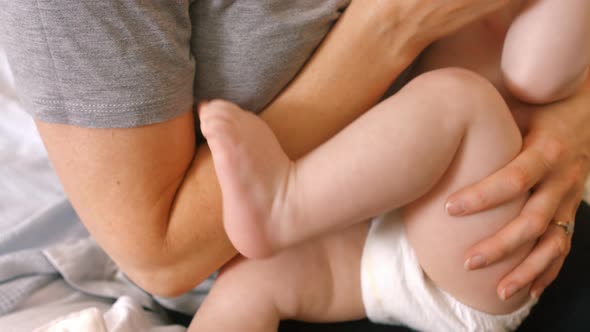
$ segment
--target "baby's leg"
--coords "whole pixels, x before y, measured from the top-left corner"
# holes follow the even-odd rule
[[[519,215],[526,200],[525,195],[490,210],[464,217],[450,217],[445,210],[445,202],[452,193],[466,186],[481,180],[510,162],[520,152],[522,141],[521,135],[508,109],[496,91],[485,82],[467,79],[464,83],[472,86],[466,89],[465,94],[472,94],[474,89],[478,89],[479,106],[466,107],[462,111],[471,113],[471,124],[443,177],[429,192],[403,208],[403,217],[409,241],[425,273],[440,288],[451,294],[462,303],[488,313],[503,314],[513,311],[524,303],[528,298],[528,290],[513,291],[497,289],[498,282],[525,258],[530,251],[534,243],[530,242],[523,246],[503,261],[477,271],[468,271],[469,264],[477,262],[466,262],[464,256],[468,249],[481,240],[494,234],[509,222]],[[500,296],[507,297],[514,294],[508,301],[500,301]],[[455,103],[459,107],[465,107],[466,103]]]
[[[526,0],[521,11],[512,24],[506,37],[502,59],[502,70],[504,74],[506,85],[516,97],[526,102],[543,104],[555,101],[566,97],[574,93],[585,80],[590,62],[590,0]]]
[[[329,322],[359,319],[365,317],[360,288],[360,260],[368,228],[365,222],[347,229],[292,247],[268,259],[256,260],[247,260],[240,258],[228,264],[218,278],[206,300],[196,314],[189,331],[202,332],[265,332],[276,331],[280,319],[295,319],[313,322]]]
[[[224,220],[227,233],[235,246],[243,255],[259,257],[316,235],[361,221],[416,200],[434,187],[466,144],[504,144],[507,137],[497,137],[485,130],[489,124],[499,122],[514,132],[516,128],[504,102],[491,85],[477,75],[461,69],[443,69],[424,74],[415,79],[394,96],[375,107],[316,150],[294,163],[287,158],[269,128],[256,116],[245,112],[231,104],[216,102],[201,110],[201,126],[211,148],[223,195]],[[520,139],[511,138],[511,149],[501,162],[506,164],[519,150]],[[495,163],[494,167],[499,168],[503,164]]]

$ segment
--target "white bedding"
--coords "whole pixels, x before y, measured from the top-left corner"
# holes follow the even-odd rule
[[[35,131],[34,125],[30,117],[22,111],[15,92],[12,86],[12,78],[4,54],[0,51],[0,188],[0,229],[8,229],[28,217],[32,212],[52,204],[56,201],[64,198],[57,179],[50,168],[40,140]]]

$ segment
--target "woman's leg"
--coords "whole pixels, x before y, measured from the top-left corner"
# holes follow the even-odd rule
[[[270,258],[258,260],[247,260],[239,257],[225,266],[206,300],[199,309],[188,331],[261,332],[277,331],[280,319],[295,319],[313,322],[327,322],[355,320],[365,317],[360,288],[360,260],[368,228],[367,223],[360,223],[349,228],[306,242],[285,250]]]

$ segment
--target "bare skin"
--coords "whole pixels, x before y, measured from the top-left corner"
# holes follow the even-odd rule
[[[588,38],[590,34],[590,2],[585,0],[528,0],[523,3],[518,15],[512,23],[506,37],[502,58],[502,71],[506,85],[514,96],[525,102],[537,104],[547,104],[568,97],[575,93],[586,79],[590,60],[590,43]]]

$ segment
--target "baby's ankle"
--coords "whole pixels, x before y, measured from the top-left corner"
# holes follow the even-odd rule
[[[285,249],[306,239],[300,237],[301,231],[301,221],[305,216],[305,211],[302,204],[302,192],[297,180],[296,166],[296,162],[291,161],[286,176],[280,181],[284,181],[279,186],[267,225],[267,237],[275,251]]]

